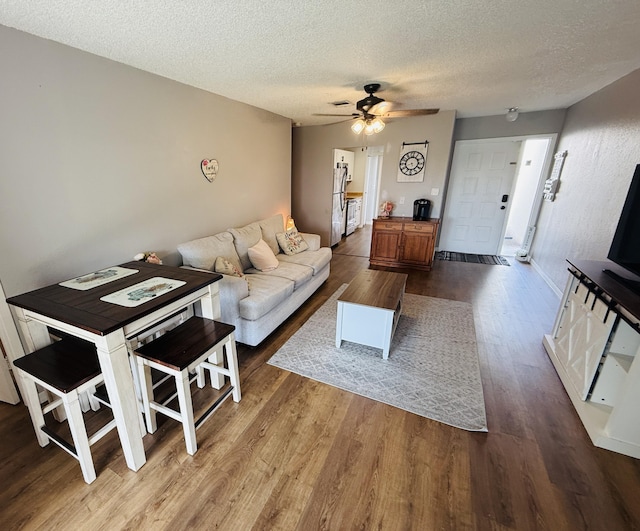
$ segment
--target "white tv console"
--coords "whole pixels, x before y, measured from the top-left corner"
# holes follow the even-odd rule
[[[570,260],[569,277],[552,332],[544,337],[543,344],[578,414],[594,445],[640,459],[640,296],[632,292],[603,271],[607,268],[625,277],[625,270],[610,262]]]

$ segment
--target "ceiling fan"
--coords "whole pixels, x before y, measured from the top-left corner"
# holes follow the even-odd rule
[[[380,90],[380,83],[373,83],[363,86],[364,90],[368,95],[356,103],[357,113],[345,114],[314,114],[317,116],[350,116],[357,120],[351,127],[355,133],[363,132],[368,135],[382,131],[385,125],[381,118],[394,118],[436,114],[440,109],[412,109],[392,111],[391,109],[392,103],[384,100],[374,94]]]

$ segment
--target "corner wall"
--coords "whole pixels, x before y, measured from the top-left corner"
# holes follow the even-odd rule
[[[451,153],[455,111],[442,111],[435,115],[407,118],[390,121],[382,132],[372,136],[356,135],[351,131],[349,121],[331,125],[294,128],[293,133],[292,166],[292,200],[293,214],[298,228],[306,232],[313,232],[321,235],[323,245],[329,245],[331,227],[332,149],[337,148],[356,148],[379,146],[384,147],[382,172],[380,187],[382,200],[392,200],[396,205],[393,216],[412,216],[413,200],[426,197],[432,201],[432,217],[440,217]],[[400,151],[403,142],[420,142],[429,141],[424,182],[418,183],[397,183],[397,170]],[[432,187],[439,190],[438,196],[431,194]],[[398,204],[401,197],[405,197],[405,205]]]
[[[640,162],[640,101],[637,96],[640,83],[640,70],[636,70],[569,108],[563,131],[559,139],[557,151],[568,151],[560,179],[560,186],[554,202],[543,202],[532,252],[535,263],[559,290],[563,289],[567,278],[566,259],[605,260],[636,165]]]
[[[0,117],[0,275],[7,297],[131,259],[137,252],[155,250],[169,266],[179,264],[177,244],[278,213],[289,214],[291,197],[291,128],[289,119],[10,28],[0,26]],[[200,161],[205,158],[218,158],[220,170],[217,179],[210,184],[201,173]]]

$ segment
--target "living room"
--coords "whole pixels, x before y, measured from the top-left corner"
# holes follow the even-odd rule
[[[0,54],[3,176],[0,182],[1,250],[0,281],[7,297],[125,261],[142,251],[155,250],[167,265],[179,265],[178,244],[276,214],[292,215],[301,230],[321,233],[328,229],[316,226],[310,181],[323,168],[325,154],[335,147],[354,145],[349,124],[293,128],[289,118],[11,28],[0,25],[0,48],[11,52]],[[543,204],[532,249],[533,264],[520,273],[535,288],[522,291],[534,300],[537,290],[556,292],[542,303],[550,328],[566,278],[566,258],[604,260],[635,165],[640,161],[640,103],[636,97],[640,70],[634,70],[567,108],[521,113],[516,122],[506,122],[503,115],[458,118],[454,110],[391,122],[379,138],[382,144],[429,138],[429,186],[445,189],[450,158],[455,140],[558,134],[557,151],[568,151],[557,201]],[[568,464],[551,458],[547,468],[519,461],[522,476],[534,468],[535,483],[555,465],[570,477],[560,490],[552,476],[547,493],[534,496],[536,503],[556,503],[550,499],[563,489],[565,518],[555,529],[589,527],[567,508],[572,499],[597,524],[607,520],[584,507],[590,503],[629,528],[639,525],[640,516],[626,497],[638,489],[639,466],[630,458],[610,457],[606,450],[588,451],[586,440]],[[498,521],[505,528],[552,528],[549,509],[533,508],[547,519],[485,516],[485,520],[470,518],[470,511],[483,512],[468,483],[456,482],[457,493],[446,493],[446,475],[470,466],[456,451],[470,451],[465,436],[435,429],[408,451],[411,442],[399,442],[403,452],[415,454],[418,467],[429,444],[437,444],[442,471],[432,462],[419,473],[432,476],[441,489],[432,499],[420,492],[423,516],[431,503],[440,505],[439,514],[446,514],[434,528],[485,528]],[[257,352],[244,351],[241,378],[249,381],[258,373],[262,378],[244,398],[247,409],[257,415],[261,388],[281,396],[264,422],[276,422],[278,415],[303,417],[308,414],[320,424],[328,418],[305,407],[339,407],[340,395],[291,381],[276,390],[270,386],[284,377],[261,367],[272,352],[346,279],[348,270],[368,267],[367,260],[349,256],[340,262],[341,273],[319,291],[319,296],[279,332],[273,343]],[[95,512],[128,481],[128,494],[136,492],[125,466],[116,465],[107,472],[113,481],[98,492],[79,484],[73,498]],[[271,475],[273,463],[252,463],[254,470],[244,469],[241,456],[212,481],[217,485],[202,501],[221,492],[236,473],[245,475],[235,493]],[[492,421],[504,430],[497,447],[515,455],[520,445],[528,449],[534,427],[506,414]],[[562,419],[578,423],[558,381],[538,380],[543,360],[541,328],[538,354],[532,363],[532,385],[541,385],[541,397],[552,395],[552,407],[562,402]],[[411,277],[415,290],[421,294],[454,298],[454,284],[473,285],[471,280],[458,281],[453,273]],[[298,511],[314,488],[308,476],[295,486],[302,492],[297,500],[284,485],[295,480],[295,468],[288,477],[281,476],[255,499],[287,493],[286,504]],[[515,475],[501,464],[468,473],[489,476],[486,483],[506,492]],[[220,171],[214,182],[208,182],[201,173],[200,161],[206,157],[220,160]],[[288,435],[285,427],[269,449],[273,456],[286,451]],[[331,513],[341,494],[340,485],[334,486],[339,495],[326,494],[327,507],[313,508],[317,512]],[[179,449],[163,454],[175,472],[185,457]],[[476,282],[504,282],[503,273],[478,272]],[[261,438],[254,425],[238,453],[251,453],[251,443]],[[497,379],[487,401],[509,400]],[[76,477],[75,464],[62,455],[64,477]],[[510,501],[518,508],[526,506],[526,486]],[[35,491],[42,496],[56,487],[47,477]],[[140,515],[150,506],[143,492],[137,492]],[[43,459],[34,473],[43,476],[54,473]],[[590,461],[587,471],[572,467],[580,456]],[[360,484],[374,492],[379,486],[368,475]],[[376,435],[376,430],[367,424],[356,440]],[[299,399],[300,411],[286,402],[287,391]],[[505,336],[493,340],[501,345],[516,339],[503,329]],[[100,462],[119,457],[116,444]],[[29,465],[23,463],[13,473],[29,476]],[[548,424],[561,431],[549,407]],[[393,423],[389,422],[383,432],[393,441]],[[40,452],[32,433],[24,437],[36,446],[32,456]],[[453,268],[463,277],[474,276],[468,269]],[[426,427],[407,421],[409,426],[422,434]],[[383,421],[388,413],[375,409],[375,419]],[[370,410],[359,402],[359,414],[364,418]],[[458,502],[462,491],[475,502]],[[320,402],[302,398],[317,391]],[[5,448],[5,459],[10,461],[15,448]],[[3,429],[19,430],[17,419]],[[216,442],[225,445],[223,426]],[[517,413],[526,415],[526,405],[518,404]],[[148,478],[164,481],[158,470]],[[489,458],[500,461],[495,446]],[[196,474],[196,481],[205,482],[211,478]],[[473,487],[488,486],[476,477]],[[175,480],[184,489],[189,478]],[[606,479],[601,466],[612,468]],[[482,442],[472,450],[481,455]],[[434,285],[445,278],[449,286]],[[50,512],[38,504],[34,511]],[[28,416],[20,418],[29,430]],[[460,506],[446,507],[453,499]],[[527,435],[516,441],[519,430]],[[135,527],[135,516],[126,525]],[[225,498],[231,508],[235,500]]]

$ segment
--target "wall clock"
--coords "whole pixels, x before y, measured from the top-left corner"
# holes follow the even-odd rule
[[[423,142],[403,143],[400,151],[397,174],[397,182],[423,182],[426,169],[426,161],[428,145],[428,141]]]
[[[425,162],[425,158],[423,154],[418,151],[413,150],[409,151],[402,156],[399,163],[399,169],[404,175],[411,176],[415,175],[421,172],[424,168]]]

